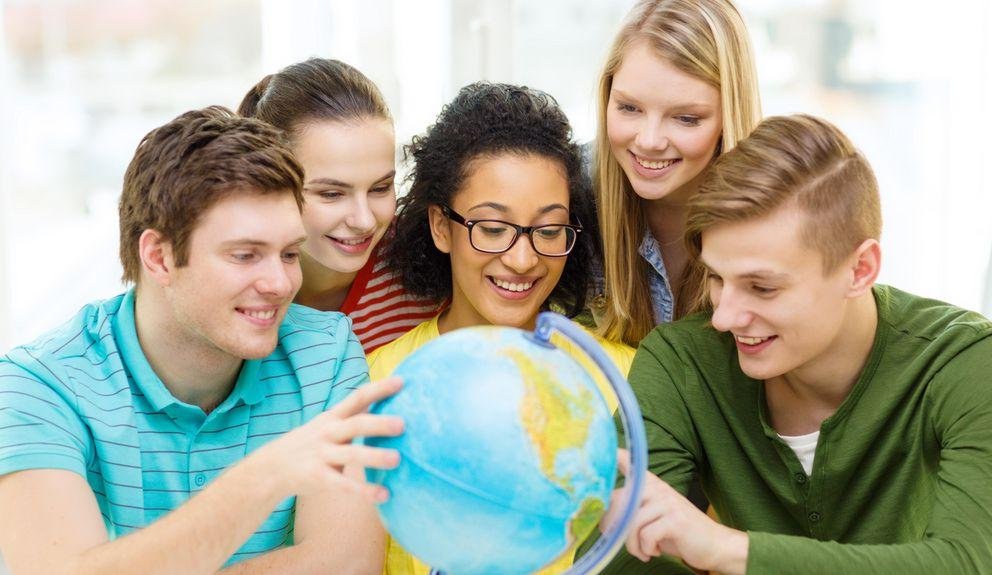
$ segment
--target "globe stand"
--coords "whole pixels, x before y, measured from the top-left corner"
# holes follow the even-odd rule
[[[626,446],[630,453],[630,469],[616,505],[620,506],[621,512],[588,552],[572,565],[565,575],[585,575],[597,573],[605,567],[623,544],[638,506],[647,466],[646,436],[639,407],[633,391],[626,380],[596,341],[578,326],[563,316],[552,312],[542,312],[538,316],[534,333],[526,336],[535,343],[547,347],[555,348],[551,340],[552,333],[556,330],[579,346],[604,374],[618,398],[618,411],[622,423]],[[444,575],[440,570],[431,569],[430,575]]]

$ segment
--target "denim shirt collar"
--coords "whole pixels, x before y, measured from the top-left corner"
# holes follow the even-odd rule
[[[638,254],[650,265],[649,283],[655,324],[671,322],[674,315],[674,300],[668,275],[661,253],[660,247],[650,230],[646,229],[641,243],[638,249]]]

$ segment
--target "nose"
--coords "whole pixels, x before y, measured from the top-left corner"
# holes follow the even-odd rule
[[[635,139],[635,143],[640,149],[647,150],[664,150],[668,145],[668,138],[661,119],[647,117],[641,124]]]
[[[711,319],[711,323],[716,330],[723,332],[727,332],[747,326],[751,319],[752,315],[747,309],[741,296],[725,286],[721,288],[714,288],[711,292],[711,299],[714,309]]]
[[[260,293],[280,299],[287,299],[293,297],[301,282],[301,272],[298,260],[288,264],[279,257],[275,257],[265,265],[260,276],[256,282],[256,288]]]
[[[509,250],[501,254],[501,262],[508,268],[518,273],[523,273],[532,269],[538,264],[540,256],[536,252],[531,244],[529,237],[525,234],[521,234]]]
[[[370,232],[375,228],[376,222],[375,216],[369,205],[367,197],[363,194],[357,194],[352,204],[351,210],[345,220],[346,225],[352,229],[364,233]]]

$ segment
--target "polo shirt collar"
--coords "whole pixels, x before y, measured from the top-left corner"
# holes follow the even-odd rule
[[[125,294],[118,312],[112,319],[113,336],[124,364],[133,378],[134,384],[144,395],[153,409],[160,412],[172,405],[187,405],[174,397],[151,367],[140,345],[136,330],[135,315],[135,287]],[[244,360],[238,378],[231,393],[215,411],[222,412],[234,407],[240,402],[250,405],[257,404],[265,398],[265,390],[257,381],[261,360]]]

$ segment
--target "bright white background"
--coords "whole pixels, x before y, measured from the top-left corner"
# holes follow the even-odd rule
[[[0,350],[30,339],[67,318],[85,302],[118,292],[116,201],[125,167],[143,133],[188,109],[217,103],[235,107],[243,93],[264,74],[311,55],[339,58],[357,66],[381,85],[394,111],[401,143],[425,127],[462,84],[481,79],[524,83],[547,90],[560,100],[582,140],[594,136],[594,83],[608,43],[630,0],[210,0],[0,0],[0,341]],[[766,114],[806,112],[825,116],[846,130],[874,164],[882,187],[885,217],[883,282],[989,313],[985,292],[992,233],[992,180],[987,159],[992,110],[992,4],[982,0],[946,0],[938,6],[901,0],[740,0],[755,45]]]
[[[607,45],[630,0],[137,0],[0,0],[0,351],[33,338],[72,315],[84,302],[118,293],[116,201],[125,167],[142,135],[185,110],[217,103],[233,107],[260,76],[312,55],[339,58],[359,67],[381,86],[394,111],[401,144],[423,129],[461,85],[480,79],[525,83],[553,93],[568,113],[580,139],[591,139],[595,129],[594,85]],[[903,0],[739,0],[754,39],[766,114],[805,112],[825,116],[846,130],[874,164],[883,191],[885,266],[882,281],[991,314],[992,182],[988,159],[992,114],[992,3],[983,0],[944,0],[937,4]]]

